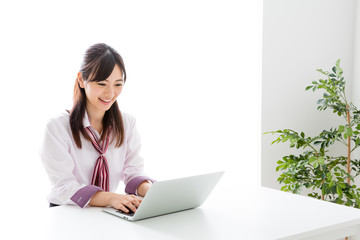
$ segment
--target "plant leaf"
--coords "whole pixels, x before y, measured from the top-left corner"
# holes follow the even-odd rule
[[[345,126],[341,125],[340,124],[338,131],[341,133],[345,131]]]
[[[315,156],[311,156],[309,160],[309,164],[310,164],[316,161],[316,157]]]
[[[340,186],[337,185],[336,187],[337,195],[338,193],[339,197],[343,197],[342,196],[343,193],[341,188],[340,187]]]

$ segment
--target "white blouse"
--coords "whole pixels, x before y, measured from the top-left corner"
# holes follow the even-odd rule
[[[50,120],[46,127],[43,143],[41,149],[41,159],[50,179],[52,187],[48,200],[51,203],[60,205],[65,204],[76,204],[83,207],[87,205],[93,194],[102,189],[98,187],[91,185],[91,180],[94,167],[99,154],[90,141],[86,139],[81,135],[82,148],[80,150],[75,144],[69,122],[70,113],[65,113]],[[124,128],[124,139],[123,144],[119,147],[115,147],[115,140],[109,144],[108,148],[105,154],[109,167],[109,186],[110,192],[114,192],[117,188],[120,180],[125,183],[127,193],[135,194],[137,188],[140,183],[146,180],[153,181],[143,172],[144,164],[143,158],[139,154],[141,146],[140,137],[136,129],[136,122],[134,117],[128,114],[122,113]],[[83,121],[83,126],[87,127],[91,126],[86,112]],[[96,135],[100,138],[99,133],[93,128]]]

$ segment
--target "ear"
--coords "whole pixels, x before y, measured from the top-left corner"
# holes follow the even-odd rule
[[[84,85],[84,81],[82,75],[81,71],[80,73],[79,71],[77,75],[77,80],[79,84],[80,87],[82,88],[86,87]]]

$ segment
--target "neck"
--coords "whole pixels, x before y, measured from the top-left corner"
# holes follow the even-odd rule
[[[103,127],[103,118],[105,114],[105,112],[93,111],[90,110],[92,109],[87,109],[87,112],[89,120],[90,123],[93,128],[98,131],[98,132],[100,135]]]

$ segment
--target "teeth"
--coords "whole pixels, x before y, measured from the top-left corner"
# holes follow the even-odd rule
[[[105,102],[110,102],[111,100],[112,99],[108,100],[100,98],[99,99]]]

